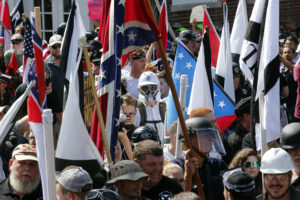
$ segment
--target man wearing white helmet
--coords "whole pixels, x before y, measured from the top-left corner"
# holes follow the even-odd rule
[[[280,148],[272,148],[265,153],[262,158],[260,171],[262,172],[263,176],[264,185],[266,190],[266,193],[257,197],[257,200],[266,200],[264,199],[273,200],[273,199],[280,200],[293,200],[300,199],[300,191],[296,190],[290,183],[291,182],[293,165],[290,157],[288,153],[284,150]]]
[[[142,126],[146,125],[154,127],[157,131],[161,140],[163,136],[164,124],[164,120],[166,104],[160,97],[160,83],[158,78],[156,74],[150,71],[145,71],[147,72],[142,73],[139,80],[138,87],[139,94],[138,105],[138,111],[134,122],[135,126]]]

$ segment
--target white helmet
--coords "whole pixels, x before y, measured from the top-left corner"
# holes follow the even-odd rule
[[[286,151],[280,148],[273,148],[269,150],[263,155],[261,162],[261,166],[260,171],[265,174],[277,174],[286,173],[292,170],[293,168],[293,164],[289,155]]]
[[[138,87],[139,95],[139,99],[144,102],[146,102],[159,101],[160,99],[160,86],[159,88],[160,83],[158,78],[156,74],[150,71],[147,71],[142,73],[139,79]]]

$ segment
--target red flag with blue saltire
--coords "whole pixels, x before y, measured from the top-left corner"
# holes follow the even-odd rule
[[[10,44],[11,26],[11,21],[10,17],[8,1],[6,0],[1,0],[0,3],[0,20],[2,27],[3,25],[4,31],[4,50],[6,51],[10,49]]]
[[[220,43],[220,39],[216,30],[214,26],[206,8],[207,7],[204,7],[203,24],[202,36],[203,34],[204,36],[204,30],[207,25],[209,28],[209,33],[211,52],[211,65],[214,67],[218,66],[217,65],[218,55]]]
[[[167,48],[168,34],[168,20],[167,9],[167,5],[166,0],[163,0],[163,2],[161,6],[161,8],[159,20],[159,24],[158,28],[159,32],[161,34],[162,42],[164,47],[165,53]],[[157,58],[161,58],[161,56],[158,47],[157,50]]]
[[[118,136],[119,117],[120,107],[120,99],[121,93],[120,89],[122,57],[127,55],[135,49],[138,49],[145,45],[157,40],[159,34],[157,29],[151,16],[148,8],[144,1],[138,0],[127,0],[126,2],[121,0],[107,0],[103,2],[102,17],[99,32],[99,37],[103,47],[101,69],[101,73],[99,77],[98,88],[97,94],[98,92],[99,101],[102,112],[103,118],[106,128],[107,137],[112,157],[114,159],[115,148]],[[93,119],[91,129],[91,137],[103,157],[104,157],[104,146],[101,131],[96,112],[96,109],[93,115]]]

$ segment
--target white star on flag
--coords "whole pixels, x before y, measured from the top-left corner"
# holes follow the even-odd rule
[[[214,92],[214,97],[218,96],[217,95],[215,91]]]
[[[118,4],[119,5],[123,5],[124,8],[125,6],[125,4],[126,0],[120,0]]]
[[[118,29],[117,33],[122,33],[123,36],[124,32],[124,24],[123,24],[120,26],[116,25]]]
[[[178,54],[178,57],[181,61],[182,59],[183,58],[184,58],[183,52],[182,52]]]
[[[138,36],[131,31],[130,35],[129,33],[128,36],[129,40],[132,40],[134,43],[135,39],[136,36]]]
[[[191,62],[187,62],[185,67],[189,69],[193,67],[192,66]]]
[[[105,73],[105,71],[101,71],[100,75],[99,76],[102,81],[104,77],[105,78],[106,78]]]
[[[118,99],[120,96],[121,98],[121,90],[116,90],[117,94]]]
[[[180,73],[176,73],[175,77],[176,79],[180,79]]]
[[[219,105],[222,109],[226,104],[223,102],[225,101],[219,101],[218,107]]]

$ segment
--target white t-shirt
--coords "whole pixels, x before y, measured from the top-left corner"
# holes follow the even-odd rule
[[[139,98],[138,85],[139,79],[134,78],[130,76],[125,76],[127,77],[126,80],[126,89],[128,93],[129,93],[137,99]]]

